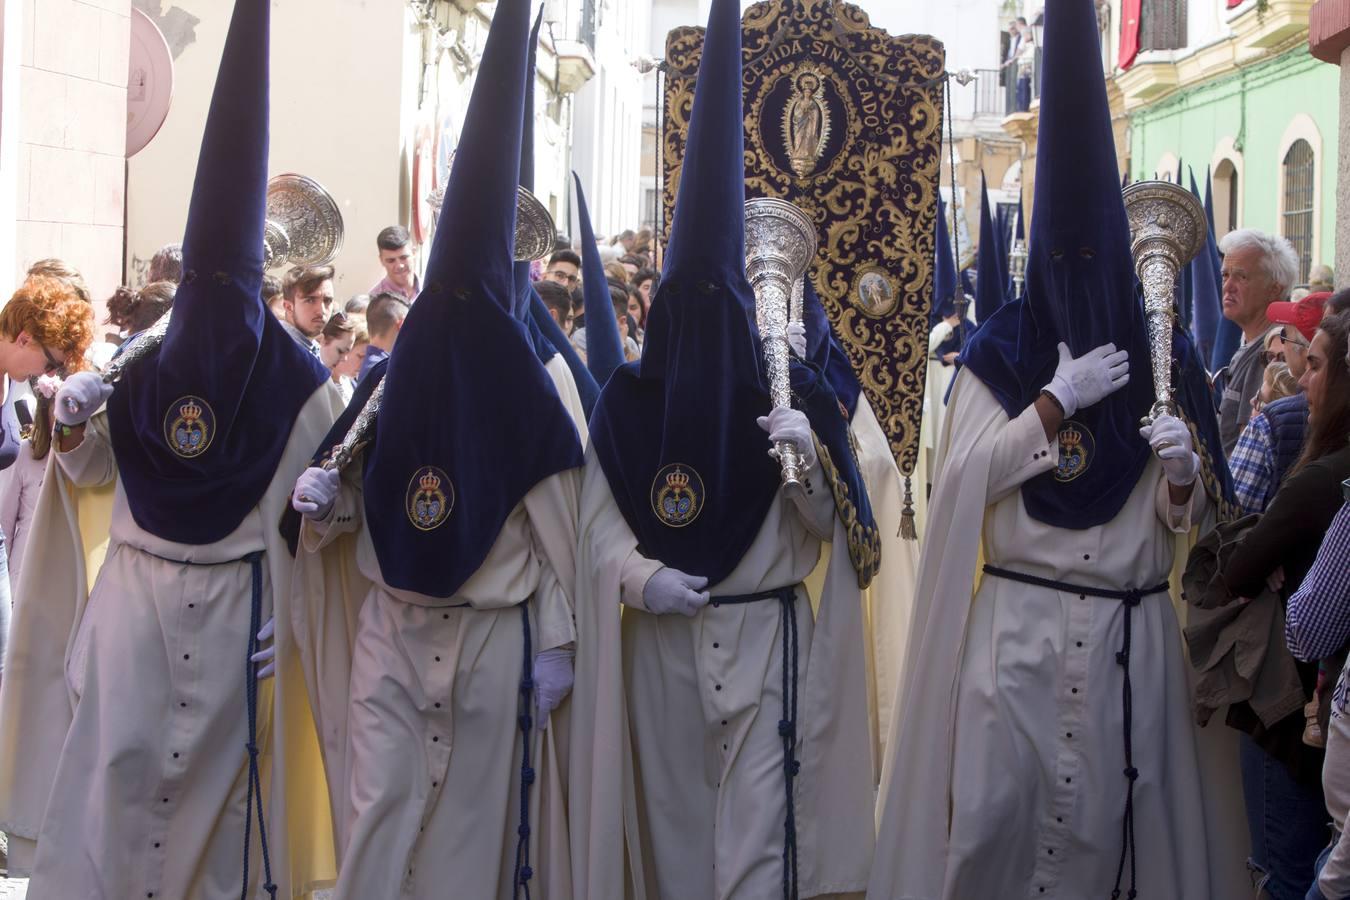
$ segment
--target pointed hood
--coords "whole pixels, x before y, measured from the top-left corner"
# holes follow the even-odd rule
[[[984,180],[982,175],[981,191],[980,236],[977,259],[977,272],[975,302],[975,316],[977,323],[984,323],[1003,305],[1005,298],[1004,290],[1005,282],[999,260],[1001,250]]]
[[[535,183],[534,127],[535,113],[534,93],[538,40],[543,14],[542,5],[530,31],[525,64],[525,90],[522,110],[518,184],[533,193]],[[513,275],[515,298],[513,310],[518,319],[526,321],[533,291],[530,275],[531,262],[526,261],[514,263]]]
[[[617,503],[647,556],[718,583],[735,568],[754,538],[779,487],[780,471],[768,454],[767,438],[754,420],[771,409],[754,322],[754,298],[745,273],[743,132],[740,11],[738,0],[713,0],[700,65],[662,280],[651,306],[642,361],[618,368],[604,388],[591,421],[591,440]]]
[[[935,242],[936,254],[933,295],[929,322],[930,328],[946,317],[955,313],[955,300],[958,289],[956,267],[947,225],[946,206],[939,191],[937,200],[938,206],[935,221]]]
[[[1176,307],[1178,315],[1177,323],[1179,328],[1188,334],[1192,333],[1196,287],[1196,277],[1197,260],[1204,259],[1204,254],[1203,250],[1183,268],[1177,280],[1176,291]],[[1188,170],[1189,190],[1199,201],[1203,199],[1199,191],[1193,170]]]
[[[1212,198],[1212,176],[1208,176],[1204,203],[1208,229],[1206,248],[1199,254],[1207,260],[1213,273],[1212,288],[1207,289],[1213,296],[1213,324],[1210,346],[1200,348],[1201,358],[1207,362],[1209,371],[1216,373],[1227,365],[1243,341],[1241,328],[1222,314],[1222,256],[1218,248]]]
[[[1211,182],[1208,172],[1204,195],[1207,226],[1206,245],[1189,264],[1193,274],[1193,290],[1191,328],[1196,351],[1201,359],[1208,365],[1212,357],[1220,321],[1223,321],[1221,291],[1216,279],[1219,268],[1217,261],[1217,246],[1214,241]]]
[[[186,544],[210,544],[232,533],[267,490],[300,408],[329,375],[319,362],[290,338],[264,305],[261,295],[268,156],[269,0],[236,0],[206,121],[183,242],[183,277],[163,344],[127,371],[109,402],[113,445],[132,516],[140,527],[163,539]]]
[[[578,175],[574,172],[578,208],[579,234],[581,244],[583,288],[585,300],[585,308],[589,313],[586,319],[586,336],[587,366],[596,383],[603,388],[615,370],[625,362],[624,348],[615,316],[606,313],[612,303],[604,268],[594,236],[584,192]]]
[[[1129,351],[1132,376],[1128,385],[1099,403],[1077,412],[1072,420],[1085,450],[1076,470],[1048,472],[1025,483],[1021,492],[1030,515],[1056,527],[1083,529],[1114,519],[1136,484],[1152,453],[1136,431],[1152,402],[1149,349],[1130,247],[1130,233],[1121,192],[1109,109],[1100,59],[1096,17],[1091,0],[1047,0],[1045,15],[1044,71],[1037,153],[1037,171],[1024,298],[1003,307],[977,330],[962,356],[967,367],[993,392],[1010,416],[1020,414],[1055,374],[1058,341],[1067,342],[1075,358],[1107,342]],[[1186,410],[1193,422],[1213,409]]]
[[[684,360],[690,363],[700,356],[710,364],[709,353],[726,365],[716,376],[760,391],[766,387],[759,370],[753,293],[745,273],[744,136],[741,84],[741,37],[739,3],[714,0],[705,37],[661,283],[650,310],[641,370],[644,378],[664,378]]]
[[[523,324],[539,361],[546,365],[557,355],[562,357],[572,377],[585,413],[588,417],[599,394],[599,388],[561,329],[548,313],[548,309],[534,288],[531,276],[531,262],[515,262],[513,269],[513,314]],[[534,138],[535,108],[534,96],[539,38],[543,15],[542,6],[531,28],[525,65],[526,75],[524,102],[522,111],[519,185],[532,192],[535,184]]]
[[[577,434],[513,307],[513,250],[529,30],[529,0],[502,0],[497,5],[462,130],[464,134],[445,193],[444,209],[429,254],[423,289],[408,315],[388,365],[374,443],[365,451],[364,492],[366,520],[384,581],[391,587],[439,598],[450,598],[481,565],[511,511],[534,485],[553,474],[582,464]]]

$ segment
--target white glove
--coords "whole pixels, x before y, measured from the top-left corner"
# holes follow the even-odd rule
[[[539,727],[543,729],[547,727],[549,713],[556,709],[572,689],[574,681],[573,659],[574,651],[562,648],[543,650],[534,659],[532,675],[535,693]]]
[[[655,572],[648,580],[643,589],[643,603],[648,612],[659,615],[675,613],[692,617],[710,601],[710,594],[706,591],[707,581],[705,577],[693,576],[671,567],[663,567]]]
[[[258,640],[268,645],[249,658],[258,666],[257,673],[257,679],[263,679],[273,676],[275,672],[275,644],[271,642],[275,631],[275,617],[270,617],[258,633]]]
[[[55,417],[59,423],[71,427],[83,424],[101,407],[113,391],[113,385],[105,383],[100,375],[92,372],[78,372],[69,376],[56,394],[54,410]]]
[[[309,467],[298,477],[292,496],[292,507],[306,518],[313,520],[322,520],[329,514],[339,491],[340,476],[338,472],[317,467]]]
[[[1152,425],[1142,427],[1139,433],[1150,445],[1161,461],[1169,483],[1179,487],[1192,485],[1200,472],[1199,456],[1194,452],[1190,429],[1179,419],[1169,415],[1159,415]]]
[[[1060,360],[1051,383],[1044,388],[1061,403],[1066,418],[1072,416],[1076,411],[1090,407],[1128,383],[1128,351],[1118,350],[1110,343],[1097,347],[1074,360],[1067,344],[1061,342],[1058,346]]]
[[[804,323],[798,322],[790,322],[786,329],[786,338],[792,352],[799,358],[805,359],[807,343]]]
[[[803,411],[787,407],[776,407],[766,416],[760,417],[756,420],[760,427],[769,433],[770,442],[788,441],[795,444],[803,472],[813,468],[817,461],[816,452],[810,422]],[[768,452],[771,457],[778,459],[777,447],[771,447]]]

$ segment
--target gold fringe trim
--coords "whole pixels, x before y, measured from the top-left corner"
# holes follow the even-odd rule
[[[850,559],[856,572],[859,588],[864,590],[869,586],[879,570],[881,555],[881,541],[879,532],[875,525],[867,526],[859,522],[856,508],[851,498],[847,484],[840,479],[837,468],[827,448],[813,436],[819,462],[831,490],[837,513],[846,531]]]

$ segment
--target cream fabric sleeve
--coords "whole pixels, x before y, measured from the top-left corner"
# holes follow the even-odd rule
[[[995,438],[988,480],[988,505],[992,506],[1010,494],[1032,477],[1054,469],[1058,463],[1058,441],[1047,441],[1038,412],[1033,403],[1001,428]]]
[[[56,451],[57,462],[68,479],[77,487],[95,487],[109,483],[116,474],[115,461],[110,444],[101,432],[87,425],[81,444],[65,452]]]

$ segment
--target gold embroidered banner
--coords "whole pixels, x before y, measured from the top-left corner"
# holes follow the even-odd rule
[[[941,151],[944,47],[930,36],[893,36],[872,26],[865,12],[840,0],[767,0],[751,6],[743,16],[743,83],[745,102],[747,197],[777,197],[798,205],[815,223],[820,246],[810,276],[887,437],[902,474],[912,474],[917,460],[927,360],[928,318],[935,256],[934,223]],[[668,230],[678,186],[704,32],[702,28],[680,28],[668,34],[663,152],[665,224]]]

